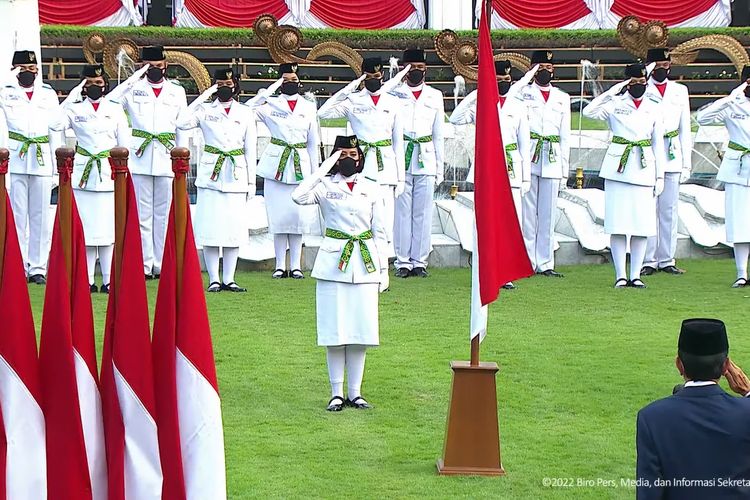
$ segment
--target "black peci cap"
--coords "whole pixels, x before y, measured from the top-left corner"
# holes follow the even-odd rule
[[[357,136],[354,135],[350,136],[337,136],[334,143],[334,151],[340,149],[359,148],[359,142]]]
[[[532,53],[531,60],[531,65],[540,64],[553,64],[553,53],[549,51],[543,50],[537,50]]]
[[[698,318],[696,319],[688,319],[683,321],[681,327],[678,344],[678,350],[684,353],[699,356],[706,356],[724,353],[728,353],[729,348],[727,335],[725,325],[722,321],[714,319],[706,319]]]
[[[232,68],[221,68],[214,71],[214,81],[221,80],[229,80],[234,78],[234,74]]]
[[[625,69],[625,74],[626,78],[637,78],[646,77],[646,69],[644,64],[640,63],[632,63],[634,64],[627,65]]]
[[[408,63],[422,63],[426,62],[424,50],[422,49],[406,49],[403,53],[402,61],[401,62],[405,64]]]
[[[82,76],[88,78],[92,78],[101,77],[105,76],[104,70],[104,66],[101,64],[96,64],[94,65],[85,65],[82,71]]]
[[[159,61],[166,60],[166,56],[164,52],[164,46],[149,46],[143,48],[141,54],[141,61]]]
[[[664,48],[652,48],[647,50],[647,55],[646,62],[649,63],[656,62],[671,61],[670,53],[668,49]]]
[[[12,65],[20,65],[37,64],[37,60],[36,55],[33,51],[25,50],[15,51],[13,55],[12,61]]]
[[[496,74],[497,76],[501,76],[510,75],[512,66],[510,60],[496,60],[494,63]]]
[[[282,63],[279,67],[279,75],[289,73],[294,73],[296,74],[298,70],[298,64],[296,63]]]
[[[362,68],[362,73],[377,73],[382,71],[383,65],[381,58],[377,57],[369,57],[363,59]]]

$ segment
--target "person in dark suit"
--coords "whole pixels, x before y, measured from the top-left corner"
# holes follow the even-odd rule
[[[729,499],[750,497],[750,398],[745,397],[750,393],[750,381],[741,369],[728,358],[728,341],[724,323],[714,319],[691,319],[683,321],[678,342],[677,368],[685,380],[684,387],[671,396],[654,402],[641,409],[637,418],[637,499]],[[731,389],[745,398],[731,397],[717,384],[723,373]]]

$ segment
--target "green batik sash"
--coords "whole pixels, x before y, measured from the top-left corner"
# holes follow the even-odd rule
[[[155,134],[145,131],[137,129],[132,129],[132,136],[139,138],[143,138],[144,142],[139,147],[135,153],[137,157],[141,157],[145,151],[146,147],[155,140],[161,143],[169,151],[175,147],[174,141],[176,138],[176,133],[166,132]]]
[[[9,138],[22,143],[19,153],[19,158],[24,158],[28,151],[31,144],[37,145],[36,150],[36,156],[39,166],[44,166],[43,156],[39,145],[49,143],[49,135],[30,138],[23,135],[17,132],[9,131]]]
[[[742,172],[742,160],[745,155],[750,154],[750,148],[748,148],[732,141],[729,141],[728,145],[728,149],[743,152],[739,159],[740,161],[740,166],[738,171],[738,175]]]
[[[110,157],[110,151],[108,150],[95,154],[90,153],[90,152],[78,145],[76,145],[76,153],[88,157],[88,161],[85,164],[81,179],[78,187],[83,188],[87,185],[93,165],[96,164],[100,182],[102,181],[101,172],[101,160]]]
[[[418,144],[422,144],[432,142],[433,138],[432,135],[425,136],[417,138],[412,138],[404,134],[403,139],[408,143],[406,148],[405,155],[405,167],[407,171],[410,167],[415,147]],[[423,162],[419,162],[419,167],[424,168]]]
[[[383,147],[392,146],[392,139],[385,139],[370,143],[360,140],[359,143],[363,148],[363,155],[366,157],[370,148],[375,148],[376,156],[378,171],[382,171],[384,168],[381,149],[379,148]]]
[[[674,148],[672,139],[679,136],[679,130],[675,130],[665,134],[663,138],[668,139],[668,160],[674,160],[675,158]]]
[[[518,150],[518,145],[515,143],[511,143],[504,146],[505,151],[506,155],[506,163],[507,171],[510,177],[514,179],[514,166],[512,157],[511,152]]]
[[[359,242],[361,255],[368,273],[374,273],[376,270],[370,251],[364,240],[373,239],[373,234],[371,230],[367,230],[356,236],[350,235],[342,231],[329,228],[326,228],[324,236],[339,240],[347,240],[340,257],[338,267],[342,272],[346,271],[351,257],[353,253],[355,241]]]
[[[622,173],[626,167],[630,154],[634,147],[638,147],[641,148],[641,169],[646,168],[645,157],[643,153],[643,148],[651,146],[651,139],[646,139],[638,141],[628,141],[628,140],[618,136],[613,136],[612,141],[613,144],[627,145],[623,152],[619,162],[619,166],[617,170],[618,173]]]
[[[229,158],[229,159],[233,166],[233,175],[235,180],[238,178],[234,169],[236,169],[237,165],[234,157],[244,155],[245,151],[243,147],[225,152],[211,145],[204,145],[204,152],[219,155],[215,163],[212,174],[210,178],[213,182],[217,180],[226,159]]]
[[[296,181],[303,181],[303,175],[301,169],[301,162],[299,153],[296,149],[305,149],[307,145],[304,143],[290,144],[278,138],[272,137],[269,143],[284,147],[279,163],[275,177],[275,180],[281,181],[290,155],[292,155]]]
[[[532,159],[533,164],[538,162],[542,154],[544,143],[549,143],[548,159],[550,163],[555,163],[556,159],[552,143],[560,143],[560,136],[557,135],[543,136],[535,132],[531,132],[530,137],[537,140]]]

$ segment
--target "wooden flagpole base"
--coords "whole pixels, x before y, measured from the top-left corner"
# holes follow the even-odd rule
[[[451,366],[453,373],[451,395],[447,421],[443,457],[437,461],[438,473],[442,475],[478,475],[495,476],[506,475],[501,463],[497,412],[496,375],[499,369],[496,363],[482,362],[476,366],[464,361],[452,361]]]

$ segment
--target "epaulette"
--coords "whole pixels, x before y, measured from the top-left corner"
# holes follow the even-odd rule
[[[42,83],[41,86],[42,88],[51,89],[49,90],[54,90],[52,86],[46,83]]]
[[[378,182],[377,180],[367,176],[364,176],[364,178],[368,180],[376,183]]]
[[[182,83],[179,80],[175,79],[166,79],[166,81],[175,85],[179,87],[183,87]]]
[[[648,99],[652,102],[659,104],[661,102],[653,96],[648,96]]]

